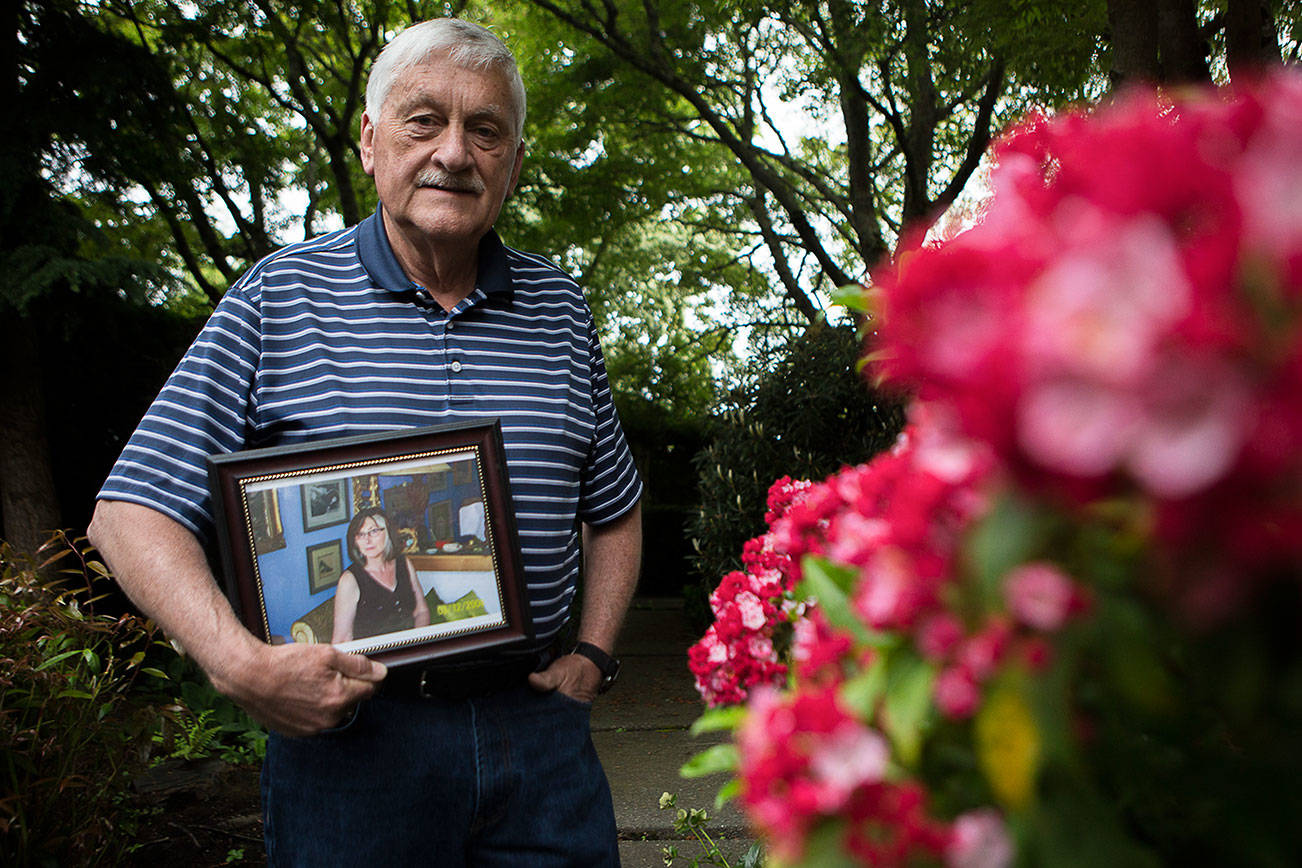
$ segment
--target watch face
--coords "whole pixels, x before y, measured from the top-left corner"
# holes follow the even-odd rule
[[[610,664],[603,673],[602,681],[598,692],[605,692],[614,684],[619,674],[621,667],[618,660],[612,660]]]

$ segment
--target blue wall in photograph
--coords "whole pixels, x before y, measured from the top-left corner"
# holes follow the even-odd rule
[[[259,568],[263,581],[264,599],[269,618],[270,634],[289,639],[291,625],[294,621],[334,594],[334,586],[314,594],[309,593],[307,548],[324,541],[343,540],[348,524],[344,522],[309,532],[304,532],[303,511],[300,486],[293,485],[279,489],[279,508],[286,546],[282,549],[262,555],[258,558]],[[354,511],[352,507],[353,493],[350,484],[345,486],[347,501],[346,514],[351,517]],[[342,568],[348,567],[347,547],[344,543]],[[295,577],[289,581],[272,579],[285,576]]]

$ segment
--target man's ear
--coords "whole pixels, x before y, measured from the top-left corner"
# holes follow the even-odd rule
[[[360,153],[362,166],[367,175],[373,175],[374,169],[374,138],[375,132],[374,125],[368,113],[364,111],[361,118],[360,133]]]
[[[524,140],[521,140],[517,147],[510,179],[506,195],[509,197],[514,190],[518,181],[521,171],[525,148]]]

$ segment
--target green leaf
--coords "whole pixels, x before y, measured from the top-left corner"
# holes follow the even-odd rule
[[[685,778],[695,778],[723,772],[734,773],[739,767],[739,756],[736,746],[731,743],[723,743],[711,747],[698,753],[686,762],[680,770],[680,775]]]
[[[691,726],[690,732],[694,737],[705,733],[722,730],[733,731],[740,725],[746,714],[746,706],[739,705],[707,709]]]
[[[36,671],[44,671],[54,666],[67,659],[81,655],[81,649],[72,649],[74,650],[64,651],[49,658],[36,667]]]
[[[803,868],[855,868],[856,863],[846,852],[844,847],[845,831],[844,823],[840,821],[826,821],[813,828],[806,841],[806,849],[800,863]]]
[[[843,703],[862,719],[870,719],[885,691],[887,680],[887,656],[879,653],[867,668],[857,673],[842,685],[839,696]]]
[[[971,568],[981,589],[984,605],[988,608],[1003,608],[1002,580],[1011,569],[1035,557],[1041,546],[1044,533],[1043,518],[1027,503],[1011,495],[998,498],[989,514],[980,521],[970,534],[966,550]]]
[[[721,787],[718,791],[715,798],[714,803],[716,810],[720,810],[730,801],[739,795],[741,786],[740,780],[734,777]]]
[[[926,724],[931,706],[932,691],[936,673],[934,666],[911,653],[901,652],[894,654],[890,662],[885,701],[884,726],[894,745],[897,754],[904,765],[911,767],[915,765],[919,757]]]
[[[854,569],[833,563],[825,559],[811,556],[804,559],[802,563],[803,579],[797,589],[797,595],[816,599],[821,610],[832,626],[850,633],[861,644],[879,648],[891,647],[899,642],[898,637],[872,630],[865,626],[853,611],[849,596],[858,574]]]
[[[68,688],[59,692],[58,698],[72,698],[86,700],[92,700],[96,697],[85,691],[72,688]]]
[[[87,648],[82,651],[82,656],[84,664],[93,672],[97,673],[101,670],[102,664],[101,658],[94,650]]]
[[[869,299],[868,292],[863,285],[856,284],[848,284],[832,291],[831,300],[833,304],[842,306],[851,311],[860,313],[867,312],[873,307]]]

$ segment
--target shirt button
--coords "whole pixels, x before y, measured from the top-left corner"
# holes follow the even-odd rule
[[[459,361],[453,361],[450,366],[451,371],[454,373],[459,373],[462,369],[462,363]]]

